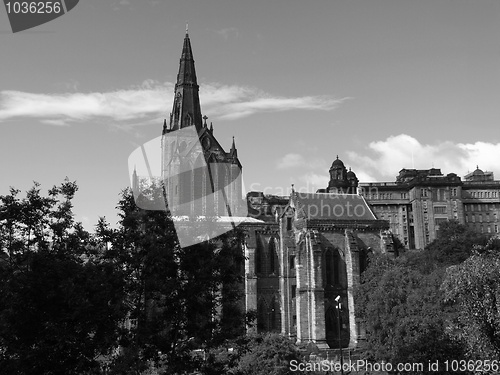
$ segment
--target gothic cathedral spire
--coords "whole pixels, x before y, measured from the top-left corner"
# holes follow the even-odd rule
[[[200,132],[202,128],[202,120],[199,96],[199,88],[197,81],[193,56],[189,36],[186,30],[180,62],[179,70],[175,87],[175,94],[172,115],[170,121],[169,131],[178,130],[190,126],[195,126],[197,131]]]

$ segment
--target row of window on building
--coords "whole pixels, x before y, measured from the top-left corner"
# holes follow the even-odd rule
[[[374,211],[397,211],[401,206],[401,209],[404,213],[406,210],[406,206],[404,205],[374,205],[372,207]]]
[[[479,204],[464,204],[464,209],[466,212],[470,212],[479,211],[477,212],[485,211],[500,210],[500,203],[483,203]],[[386,211],[392,212],[397,211],[400,206],[402,212],[406,212],[406,206],[390,205],[381,205],[379,206],[373,206],[373,210],[377,212],[381,212]],[[447,206],[443,205],[433,205],[434,213],[439,214],[447,214]],[[423,211],[427,211],[429,207],[431,202],[423,199],[422,204]],[[458,203],[455,199],[452,202],[452,207],[453,211],[458,211]]]
[[[497,198],[500,196],[499,195],[498,191],[468,191],[469,196],[473,198],[486,198],[484,199],[491,198]]]
[[[477,224],[473,226],[475,230],[481,233],[500,233],[499,228],[499,227],[497,224],[493,225],[487,225]]]
[[[497,222],[498,220],[498,215],[495,211],[491,216],[489,212],[484,214],[466,214],[465,217],[466,223],[472,222],[473,223],[480,222],[478,223],[487,222]]]
[[[464,208],[466,212],[468,211],[472,212],[477,211],[485,211],[496,210],[500,209],[500,203],[487,203],[485,204],[466,204],[465,203]]]
[[[378,193],[371,193],[363,194],[364,197],[369,200],[375,200],[379,199],[381,200],[388,199],[408,199],[408,195],[406,192],[396,193],[380,193],[376,192]]]
[[[444,201],[452,197],[458,197],[459,192],[457,188],[451,188],[449,191],[449,198],[447,194],[448,189],[444,188],[433,189],[427,188],[420,188],[420,197],[426,198],[431,196],[434,201]],[[406,192],[385,193],[381,192],[374,193],[363,193],[364,197],[369,200],[400,199],[408,199],[408,193]],[[464,194],[464,198],[472,197],[473,198],[481,198],[485,199],[492,198],[497,198],[500,196],[498,191],[465,191]]]
[[[446,214],[447,212],[447,206],[443,205],[434,205],[433,207],[434,213],[439,214]],[[431,206],[430,202],[426,201],[428,200],[423,200],[422,203],[422,207],[425,213],[427,211],[429,206]],[[455,199],[452,202],[452,207],[453,211],[457,211],[458,209],[458,203]]]
[[[421,188],[420,191],[420,196],[425,198],[430,197],[435,201],[444,201],[448,199],[447,192],[448,190],[445,188],[430,189],[428,188]],[[450,197],[457,197],[458,193],[458,189],[457,188],[453,188],[451,189],[450,190]]]

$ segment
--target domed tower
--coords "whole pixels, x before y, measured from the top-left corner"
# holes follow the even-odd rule
[[[357,190],[358,180],[354,172],[350,170],[348,172],[343,162],[339,159],[337,154],[336,160],[334,160],[330,169],[329,170],[330,176],[330,180],[326,192],[335,192],[342,193],[355,194]]]
[[[491,172],[481,170],[477,165],[476,170],[464,176],[465,181],[469,182],[480,181],[494,181],[493,173]]]
[[[347,179],[349,183],[350,187],[350,193],[354,194],[357,193],[357,189],[359,181],[355,173],[349,167],[349,171],[347,173]]]

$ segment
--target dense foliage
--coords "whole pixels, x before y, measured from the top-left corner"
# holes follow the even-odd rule
[[[204,375],[217,375],[221,374],[240,375],[268,375],[303,374],[299,371],[292,371],[291,365],[292,361],[299,363],[304,361],[303,355],[295,344],[287,338],[277,333],[268,333],[264,334],[252,334],[240,336],[234,340],[228,341],[222,345],[208,351],[203,364],[200,368],[200,373]]]
[[[19,198],[20,191],[11,188],[10,194],[0,197],[0,367],[4,374],[80,374],[105,372],[109,374],[139,374],[154,368],[157,373],[180,374],[192,372],[204,365],[194,349],[206,351],[244,333],[244,318],[238,305],[242,294],[241,284],[243,255],[241,249],[241,233],[234,231],[218,238],[185,248],[178,246],[174,224],[166,211],[149,211],[138,208],[130,191],[123,191],[118,206],[121,220],[118,229],[112,229],[103,217],[98,221],[94,235],[86,232],[80,223],[74,222],[71,202],[78,188],[74,182],[65,181],[61,186],[50,189],[46,198],[42,195],[38,184],[28,191],[25,198]],[[151,194],[162,194],[160,189],[152,188]]]
[[[126,272],[127,298],[130,309],[129,319],[134,323],[127,336],[121,342],[123,355],[115,360],[121,374],[127,366],[141,369],[151,362],[157,363],[166,373],[174,374],[197,368],[200,359],[189,355],[192,350],[215,347],[223,341],[241,334],[244,329],[242,311],[236,306],[242,295],[241,284],[242,278],[241,267],[244,258],[241,246],[241,233],[234,231],[220,237],[182,249],[177,242],[175,228],[167,211],[143,210],[137,207],[130,191],[125,190],[118,206],[121,220],[119,229],[111,234],[113,256]],[[157,193],[159,189],[152,189],[151,196]]]
[[[448,269],[442,288],[446,299],[458,312],[454,320],[450,321],[449,327],[450,335],[455,336],[465,343],[468,356],[473,359],[480,360],[488,359],[492,360],[500,358],[500,240],[492,238],[485,246],[475,246],[473,255],[461,264]]]
[[[125,290],[121,270],[106,260],[106,248],[99,238],[84,231],[81,225],[73,221],[71,200],[77,189],[76,183],[65,181],[61,186],[51,189],[47,197],[41,196],[38,184],[28,191],[26,198],[20,199],[18,190],[12,189],[9,195],[0,197],[0,364],[3,374],[83,374],[98,370],[102,364],[101,358],[112,353],[120,333],[120,321],[124,318],[126,310],[123,302]]]
[[[397,363],[431,363],[456,360],[486,358],[498,358],[498,352],[492,349],[498,342],[498,308],[496,304],[499,289],[498,278],[500,271],[497,252],[492,250],[483,254],[474,254],[474,249],[484,249],[489,239],[451,220],[441,225],[439,237],[422,251],[408,252],[395,259],[385,254],[371,257],[369,266],[363,275],[361,285],[356,291],[356,304],[357,312],[366,324],[367,340],[364,354],[367,359]],[[445,368],[441,366],[439,373],[446,373]],[[488,249],[493,248],[491,240]]]

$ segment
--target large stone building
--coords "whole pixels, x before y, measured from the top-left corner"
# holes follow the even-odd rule
[[[249,214],[262,222],[245,225],[249,234],[246,246],[247,263],[246,272],[246,307],[258,310],[259,329],[266,331],[279,331],[302,342],[311,341],[320,346],[338,347],[338,337],[335,315],[335,297],[339,296],[343,304],[340,335],[343,346],[355,347],[363,335],[363,324],[358,321],[354,308],[352,291],[366,265],[366,255],[370,252],[387,253],[397,257],[397,249],[393,241],[397,236],[407,249],[423,248],[438,235],[440,222],[456,220],[482,233],[499,233],[500,203],[500,181],[495,181],[492,172],[483,172],[478,168],[464,177],[464,181],[454,173],[443,175],[439,169],[432,168],[428,170],[402,169],[394,182],[366,183],[360,185],[354,172],[346,169],[343,162],[336,157],[329,171],[330,179],[328,186],[314,194],[293,192],[288,198],[253,192],[248,193]]]
[[[337,155],[329,171],[330,179],[327,187],[314,193],[300,193],[293,190],[289,196],[266,195],[261,192],[247,193],[248,220],[241,226],[247,233],[242,249],[245,253],[245,309],[257,311],[257,330],[262,331],[277,331],[299,342],[312,342],[322,348],[342,347],[355,347],[363,336],[363,326],[356,316],[353,292],[366,265],[367,255],[371,252],[397,255],[393,240],[396,235],[407,248],[422,248],[434,239],[442,221],[454,218],[483,232],[498,232],[500,181],[494,181],[492,173],[479,170],[467,175],[464,181],[454,173],[444,176],[439,169],[422,170],[402,169],[395,182],[369,183],[360,184],[354,172],[347,169]],[[163,156],[162,168],[168,206],[177,207],[179,215],[220,216],[235,216],[230,202],[241,202],[241,184],[224,189],[240,176],[242,167],[233,141],[231,151],[226,153],[214,136],[212,125],[207,126],[206,117],[202,117],[198,94],[198,86],[189,36],[186,33],[175,90],[173,109],[168,123],[164,122],[162,146]]]
[[[245,290],[246,308],[257,311],[257,328],[261,331],[278,331],[299,342],[312,342],[321,348],[338,347],[340,341],[343,347],[356,347],[359,338],[363,337],[363,326],[356,316],[353,291],[360,280],[360,276],[366,266],[367,255],[371,252],[394,254],[392,239],[388,232],[387,222],[376,218],[363,196],[355,194],[336,192],[301,193],[293,191],[289,197],[266,196],[258,192],[252,192],[248,194],[251,215],[258,220],[244,225],[248,234],[245,248],[247,260],[245,270]],[[330,181],[330,187],[347,183],[347,178],[340,180],[336,178]],[[336,315],[340,305],[340,323]]]
[[[406,248],[413,249],[422,249],[437,236],[441,222],[453,219],[482,233],[499,233],[500,197],[500,181],[494,179],[493,172],[484,172],[478,168],[465,176],[463,181],[456,173],[442,174],[440,169],[433,168],[428,170],[402,169],[394,182],[364,183],[360,185],[360,194],[364,196],[379,218],[388,221],[391,232],[400,239]]]

